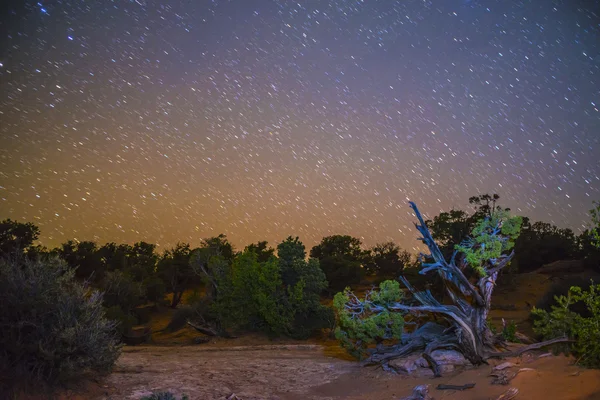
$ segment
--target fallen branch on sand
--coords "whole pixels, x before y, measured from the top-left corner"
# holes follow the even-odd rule
[[[193,328],[199,332],[204,334],[208,336],[214,337],[235,338],[235,336],[228,334],[230,333],[224,332],[218,332],[217,330],[207,326],[203,326],[193,323],[188,320],[187,322],[186,320],[187,325],[188,325]]]

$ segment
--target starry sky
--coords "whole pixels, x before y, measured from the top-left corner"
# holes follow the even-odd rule
[[[503,204],[519,214],[579,231],[587,226],[592,200],[600,200],[600,9],[594,1],[374,0],[134,0],[46,0],[3,5],[0,36],[0,217],[34,222],[42,229],[41,243],[50,247],[69,239],[124,242],[144,240],[166,247],[185,240],[197,246],[199,239],[224,232],[238,248],[262,239],[274,244],[292,234],[311,247],[327,234],[348,234],[360,237],[367,246],[391,239],[409,250],[417,244],[409,198],[429,217],[453,207],[469,210],[468,197],[485,193],[499,193]]]

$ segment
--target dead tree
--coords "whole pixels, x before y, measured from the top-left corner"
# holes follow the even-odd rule
[[[437,271],[443,282],[444,288],[449,300],[449,304],[443,304],[435,298],[430,291],[419,292],[403,277],[399,278],[417,304],[411,305],[398,302],[384,305],[370,303],[370,295],[368,292],[364,300],[360,300],[355,296],[351,296],[346,308],[350,313],[359,315],[366,309],[377,314],[377,309],[404,313],[408,316],[419,318],[433,313],[441,323],[429,322],[412,332],[404,334],[397,345],[390,347],[380,346],[369,351],[370,355],[365,361],[365,365],[382,364],[386,369],[390,360],[414,353],[421,352],[432,368],[436,376],[440,376],[440,368],[430,354],[437,349],[455,349],[474,365],[485,363],[487,359],[502,357],[503,353],[498,351],[502,341],[498,335],[494,335],[486,322],[491,305],[491,297],[500,271],[509,264],[515,252],[486,260],[474,277],[467,278],[468,264],[464,256],[460,256],[457,249],[450,260],[446,260],[434,240],[415,203],[409,202],[419,222],[415,224],[422,237],[419,239],[428,247],[430,254],[424,257],[433,262],[422,263],[420,274]],[[487,234],[500,241],[509,240],[501,235],[502,219],[497,226],[492,226]],[[521,348],[519,353],[558,342],[554,340],[546,343],[539,343]],[[473,248],[483,245],[471,241]],[[515,354],[507,352],[507,356]]]

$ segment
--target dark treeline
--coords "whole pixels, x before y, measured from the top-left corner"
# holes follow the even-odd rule
[[[69,241],[51,250],[35,244],[41,232],[34,224],[5,220],[0,223],[0,331],[0,378],[0,388],[19,380],[52,382],[60,378],[78,374],[87,369],[109,370],[120,353],[119,340],[129,337],[134,326],[146,324],[154,311],[162,307],[174,308],[167,330],[175,331],[188,324],[205,334],[228,337],[232,332],[261,331],[272,337],[285,336],[301,339],[323,329],[333,330],[337,321],[333,309],[326,305],[333,294],[349,287],[366,286],[381,283],[388,286],[401,275],[414,277],[423,256],[415,257],[392,242],[381,243],[366,249],[360,239],[347,235],[327,236],[308,251],[298,237],[289,237],[272,247],[264,240],[238,250],[222,235],[203,239],[197,248],[182,242],[160,253],[154,244],[143,242],[125,244]],[[576,235],[569,229],[562,229],[547,223],[524,220],[514,247],[516,255],[509,273],[527,272],[557,260],[582,259],[588,268],[598,269],[600,257],[598,229],[600,206],[591,212],[595,230]],[[476,234],[477,222],[505,209],[498,204],[500,196],[488,194],[469,198],[474,211],[451,210],[440,214],[425,223],[446,258],[452,259],[457,247]],[[423,277],[419,283],[435,291],[435,277]],[[354,321],[359,332],[366,328]]]
[[[119,330],[124,333],[137,324],[147,322],[147,315],[139,307],[145,305],[178,307],[185,291],[195,291],[193,309],[186,309],[185,319],[192,316],[218,330],[237,328],[266,331],[271,334],[307,336],[311,330],[297,334],[301,322],[316,329],[328,326],[332,317],[320,308],[319,295],[332,295],[348,286],[356,286],[370,276],[369,282],[377,283],[387,279],[396,279],[408,267],[415,266],[417,258],[390,241],[365,249],[360,239],[345,234],[325,237],[307,253],[299,238],[289,237],[273,248],[265,241],[250,244],[242,250],[236,250],[224,235],[203,239],[196,249],[188,243],[181,243],[159,253],[153,243],[139,242],[132,245],[111,243],[100,245],[91,241],[69,241],[54,249],[48,249],[34,244],[41,232],[34,224],[5,220],[0,223],[0,254],[5,257],[20,255],[32,260],[58,257],[74,270],[77,278],[104,292],[103,304],[109,318],[119,321]],[[525,217],[520,235],[515,244],[515,257],[510,270],[514,272],[529,272],[555,260],[584,259],[590,268],[597,268],[600,257],[589,230],[577,236],[571,229],[563,229],[544,222],[532,223]],[[485,194],[468,199],[474,209],[471,213],[461,210],[446,211],[426,222],[445,256],[450,257],[462,240],[468,237],[477,221],[501,207],[498,195]]]

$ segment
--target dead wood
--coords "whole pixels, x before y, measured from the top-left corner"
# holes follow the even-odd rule
[[[513,388],[510,388],[505,392],[495,399],[498,400],[510,400],[516,398],[519,392],[517,388],[511,387]]]
[[[497,351],[508,347],[501,337],[492,333],[486,321],[491,307],[491,299],[500,271],[509,264],[514,255],[514,251],[507,255],[502,255],[495,259],[486,260],[475,275],[469,278],[464,274],[468,267],[465,258],[456,251],[450,259],[446,260],[435,241],[415,203],[409,202],[418,221],[415,225],[421,235],[420,239],[429,249],[429,255],[422,255],[421,260],[427,259],[431,262],[422,262],[420,273],[436,272],[441,277],[449,303],[442,303],[435,298],[430,291],[417,291],[403,275],[399,278],[414,301],[410,304],[395,302],[383,306],[370,301],[373,291],[368,291],[364,301],[355,296],[345,307],[354,313],[359,314],[366,308],[375,313],[382,312],[398,312],[412,316],[416,322],[424,316],[434,316],[436,323],[426,323],[422,328],[429,324],[427,329],[418,329],[414,332],[404,335],[400,343],[392,347],[380,345],[370,351],[369,357],[364,361],[363,365],[379,364],[387,370],[394,369],[388,364],[391,360],[408,356],[415,353],[421,353],[437,377],[441,376],[441,367],[432,355],[435,349],[453,349],[459,351],[472,365],[481,365],[491,358],[502,358],[518,356],[528,351],[537,349],[568,340],[561,338],[539,343],[530,344],[514,351]],[[495,236],[501,243],[509,239],[501,234],[502,221],[498,221],[498,226],[490,227],[489,236]],[[476,250],[481,245],[470,239],[465,242],[466,246]],[[519,336],[522,341],[530,341],[524,336]]]
[[[188,320],[186,325],[188,325],[201,333],[202,333],[208,336],[214,336],[212,337],[219,336],[219,335],[216,330],[213,329],[209,327],[203,326],[198,325],[193,323]]]
[[[498,352],[490,353],[486,356],[489,358],[499,358],[516,357],[521,355],[526,352],[543,348],[557,343],[569,342],[573,341],[565,337],[557,338],[521,347],[515,351],[507,352]]]
[[[461,391],[474,388],[475,387],[475,383],[467,383],[469,384],[459,385],[440,384],[435,388],[438,390],[457,390]]]
[[[406,397],[401,398],[400,400],[433,400],[433,399],[429,394],[429,389],[430,385],[424,384],[426,385],[420,385],[415,387],[413,390],[412,394]]]

